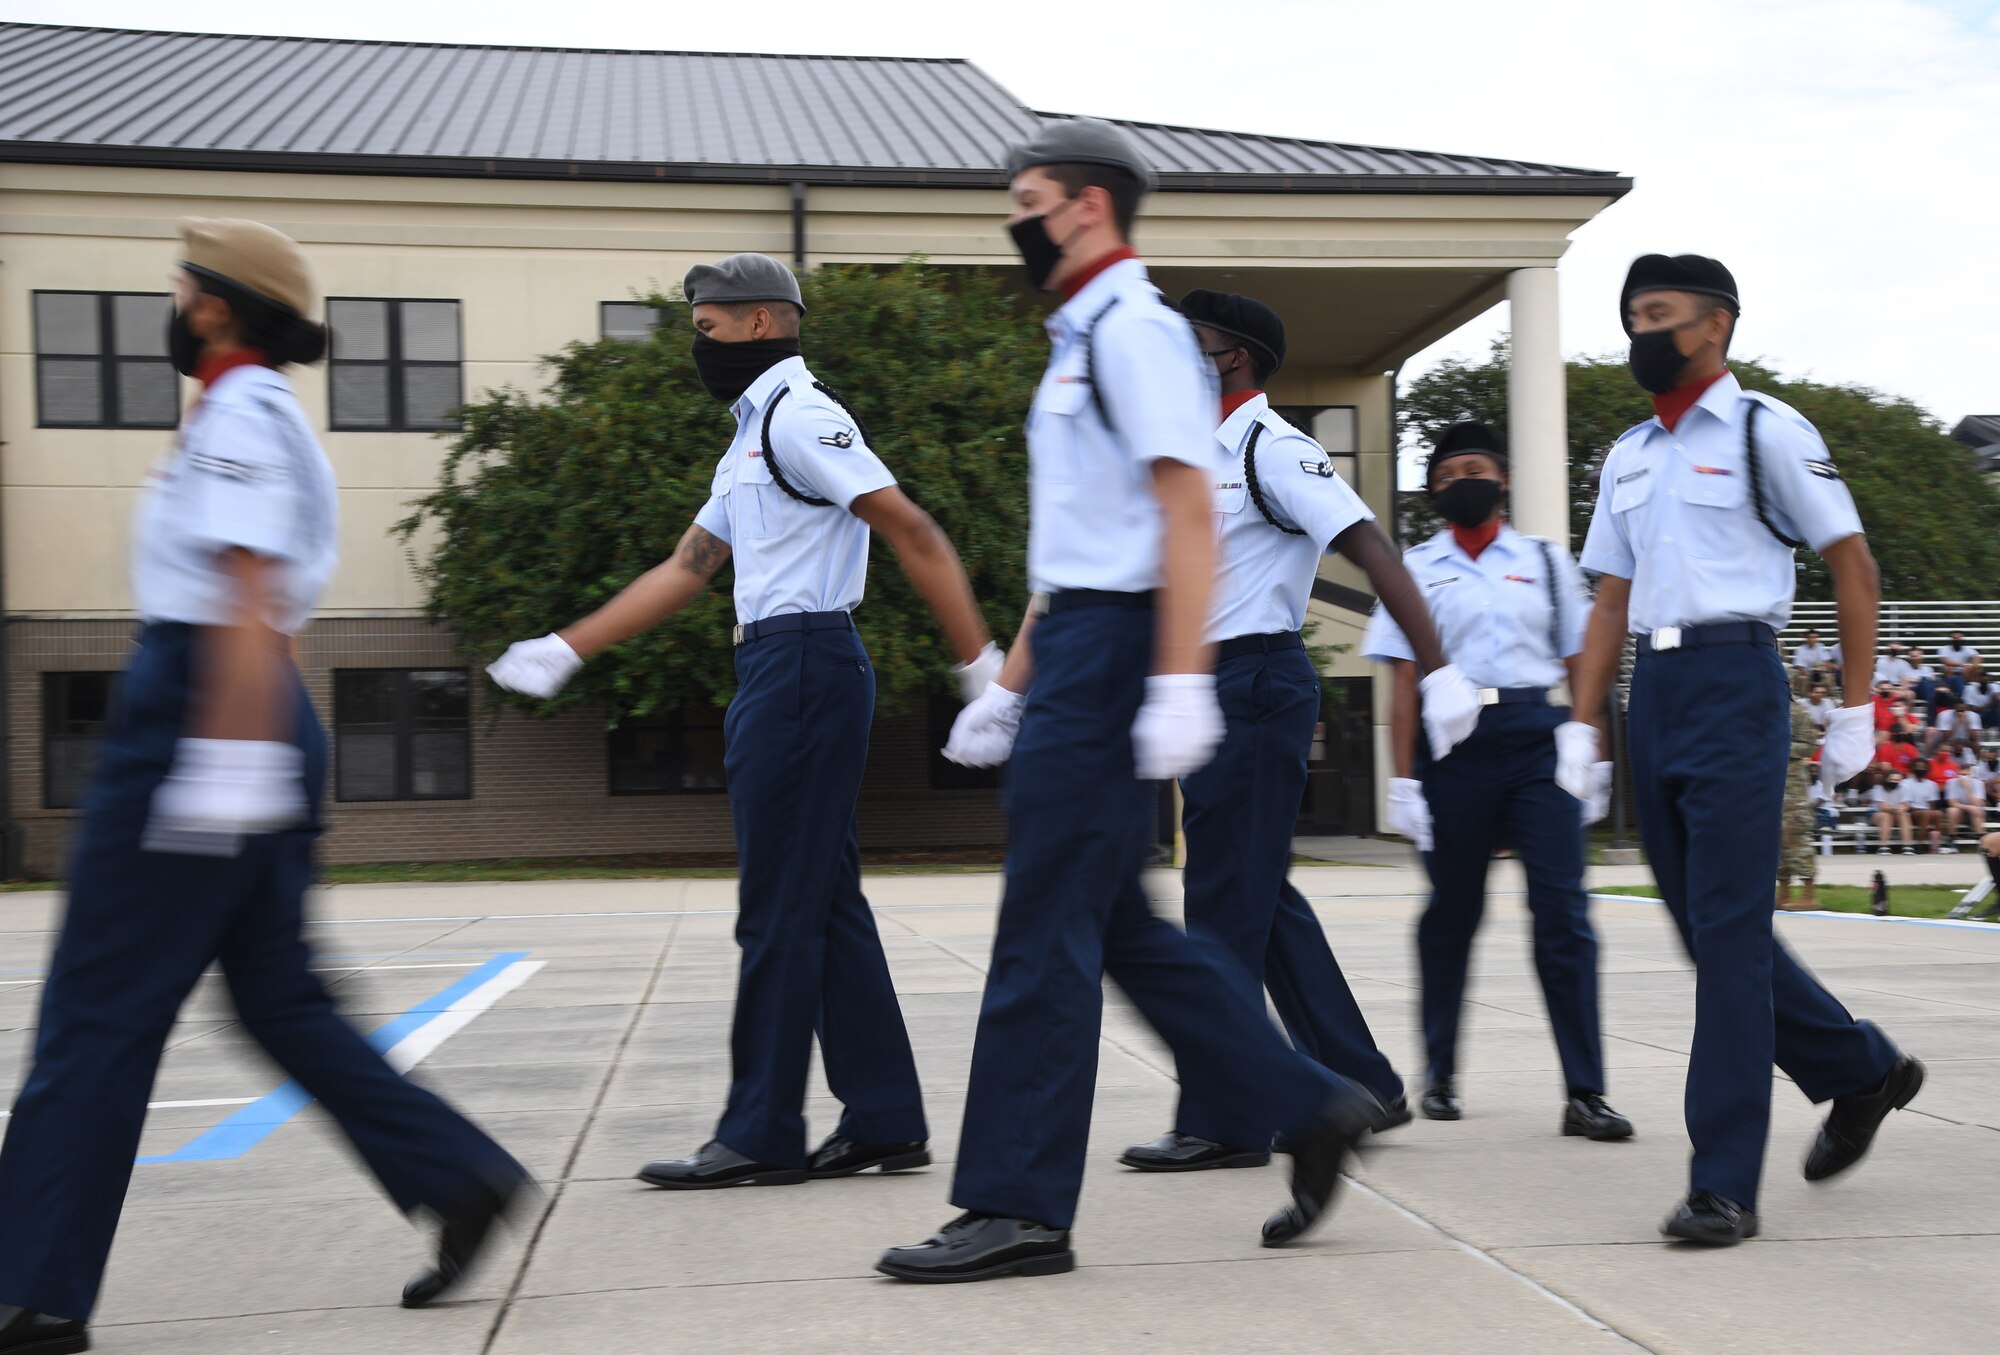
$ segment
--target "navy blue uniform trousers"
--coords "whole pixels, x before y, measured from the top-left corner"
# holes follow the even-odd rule
[[[1182,1082],[1218,1109],[1220,1142],[1266,1144],[1275,1131],[1304,1132],[1324,1113],[1343,1083],[1287,1045],[1227,953],[1154,914],[1140,884],[1158,787],[1136,779],[1130,730],[1142,700],[1153,647],[1154,618],[1150,608],[1094,604],[1056,610],[1038,622],[1032,637],[1036,671],[1016,745],[1007,798],[1011,836],[992,959],[978,1026],[952,1203],[962,1209],[1069,1228],[1081,1186],[1095,1086],[1104,974],[1115,980],[1176,1054]]]
[[[1872,1023],[1857,1022],[1774,937],[1772,889],[1780,853],[1783,789],[1790,765],[1790,691],[1782,662],[1772,646],[1742,643],[1641,654],[1634,669],[1629,718],[1633,781],[1642,841],[1663,898],[1696,967],[1696,1013],[1684,1112],[1692,1142],[1691,1189],[1712,1191],[1754,1210],[1768,1132],[1773,1062],[1815,1103],[1859,1091],[1883,1079],[1897,1050]]]
[[[1293,834],[1306,783],[1309,753],[1321,706],[1320,678],[1302,647],[1235,656],[1217,665],[1217,693],[1227,730],[1212,762],[1183,780],[1186,864],[1182,879],[1189,933],[1213,940],[1232,955],[1251,1001],[1262,1003],[1259,976],[1296,1048],[1388,1101],[1402,1094],[1402,1082],[1377,1046],[1326,939],[1320,920],[1288,878]],[[1205,1103],[1194,1088],[1184,1088],[1175,1127],[1185,1133],[1219,1142],[1232,1117]]]
[[[754,1160],[795,1168],[807,1165],[804,1100],[814,1034],[818,1035],[828,1086],[846,1109],[837,1131],[860,1144],[910,1142],[928,1137],[914,1060],[873,915],[861,889],[855,807],[866,762],[875,695],[875,676],[858,634],[846,628],[768,634],[735,649],[739,689],[725,716],[725,768],[739,861],[738,940],[741,964],[731,1041],[733,1083],[716,1139]]]
[[[1503,832],[1525,867],[1532,923],[1532,952],[1566,1082],[1571,1091],[1605,1092],[1599,1007],[1597,946],[1582,885],[1584,866],[1583,804],[1556,784],[1554,728],[1569,717],[1567,708],[1521,703],[1486,707],[1473,733],[1441,760],[1427,760],[1419,772],[1433,820],[1434,850],[1424,857],[1434,891],[1418,926],[1423,1018],[1431,1082],[1455,1075],[1457,1043],[1472,944],[1483,913],[1489,864]]]
[[[329,1111],[399,1209],[458,1210],[521,1171],[503,1150],[434,1095],[400,1077],[338,1013],[309,966],[301,925],[326,764],[324,734],[295,675],[296,741],[303,751],[315,826],[249,838],[236,858],[150,853],[139,846],[153,793],[170,768],[187,704],[192,631],[186,626],[153,626],[124,676],[84,816],[64,922],[44,990],[32,1068],[19,1095],[0,1156],[0,1301],[80,1320],[92,1313],[126,1192],[165,1038],[188,993],[211,962],[220,962],[239,1019],[269,1055]]]

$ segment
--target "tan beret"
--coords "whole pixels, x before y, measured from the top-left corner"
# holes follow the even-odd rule
[[[181,221],[185,265],[233,283],[304,318],[315,319],[319,306],[319,290],[305,255],[292,239],[272,227],[248,220],[189,217]]]

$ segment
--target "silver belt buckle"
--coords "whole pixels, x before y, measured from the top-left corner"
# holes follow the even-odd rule
[[[732,641],[734,646],[740,646],[745,641],[745,626],[740,623],[734,626],[732,634]]]
[[[1497,706],[1500,702],[1500,689],[1491,687],[1477,689],[1481,706]]]
[[[1660,627],[1651,633],[1650,642],[1653,650],[1660,651],[1679,649],[1682,642],[1682,629],[1677,626]]]

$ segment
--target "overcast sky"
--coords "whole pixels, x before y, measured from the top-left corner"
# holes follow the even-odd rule
[[[233,0],[0,0],[4,18],[56,23],[450,42],[969,58],[1034,109],[1530,160],[1621,172],[1636,179],[1635,191],[1579,232],[1562,266],[1564,347],[1573,354],[1621,351],[1616,292],[1629,259],[1650,250],[1714,254],[1734,269],[1746,304],[1736,352],[1773,361],[1788,375],[1857,383],[1911,398],[1947,422],[2000,405],[2000,0],[1696,0],[1640,5],[1574,0],[1503,5],[1487,0],[1146,0],[985,4],[897,0],[738,0],[734,3],[511,0],[356,0],[287,7]],[[1504,306],[1420,356],[1406,375],[1453,351],[1476,355],[1505,324]]]

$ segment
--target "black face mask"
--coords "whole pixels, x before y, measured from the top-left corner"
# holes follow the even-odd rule
[[[1431,496],[1435,510],[1449,522],[1459,527],[1470,529],[1485,524],[1499,504],[1503,491],[1499,480],[1467,477],[1454,480]]]
[[[705,334],[696,333],[691,351],[699,379],[712,397],[726,404],[734,404],[763,373],[776,364],[801,352],[800,341],[797,337],[769,338],[729,343],[716,340]]]
[[[203,350],[202,340],[194,334],[184,314],[175,308],[170,315],[166,334],[168,354],[175,370],[184,376],[193,377]]]
[[[1629,365],[1636,382],[1644,389],[1656,395],[1666,394],[1680,385],[1691,358],[1679,350],[1674,337],[1678,332],[1701,322],[1691,321],[1683,325],[1632,335]]]
[[[1067,200],[1048,212],[1010,223],[1008,231],[1023,261],[1031,286],[1040,291],[1047,291],[1049,279],[1063,258],[1065,246],[1057,243],[1048,231],[1048,218],[1068,204]]]

